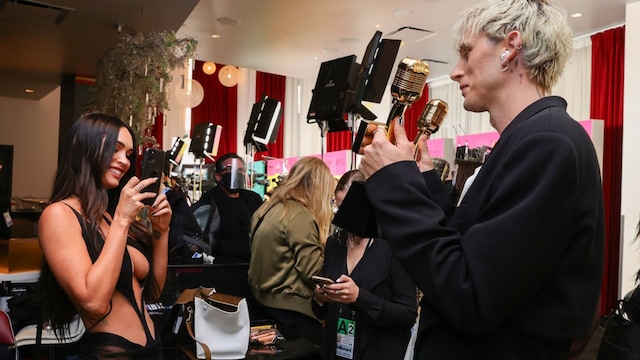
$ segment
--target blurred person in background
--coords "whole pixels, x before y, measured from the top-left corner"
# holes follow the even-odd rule
[[[256,192],[246,189],[246,167],[242,158],[234,153],[227,153],[218,158],[215,165],[216,169],[215,178],[217,184],[209,190],[192,206],[196,208],[203,204],[210,205],[209,209],[207,230],[212,246],[212,253],[215,263],[229,264],[234,263],[248,263],[250,258],[250,250],[249,237],[251,217],[263,202],[262,197]]]

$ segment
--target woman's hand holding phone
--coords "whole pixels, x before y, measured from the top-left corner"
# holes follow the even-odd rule
[[[334,284],[335,282],[331,279],[326,277],[318,276],[314,276],[316,275],[312,276],[312,280],[314,280],[319,286],[323,287],[323,285]]]

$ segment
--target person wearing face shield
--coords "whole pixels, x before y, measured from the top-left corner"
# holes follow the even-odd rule
[[[263,201],[260,195],[246,188],[246,169],[243,159],[235,153],[227,153],[218,158],[215,165],[215,179],[218,184],[206,192],[192,207],[196,208],[203,204],[210,204],[209,229],[208,233],[213,235],[212,254],[215,258],[213,263],[248,263],[250,258],[249,237],[250,221],[253,214]]]

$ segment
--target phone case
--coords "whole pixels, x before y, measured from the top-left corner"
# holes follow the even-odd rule
[[[157,196],[162,180],[162,175],[164,164],[165,153],[163,150],[155,148],[147,148],[145,151],[142,163],[141,175],[141,179],[157,177],[157,181],[143,189],[143,192],[154,192]],[[149,198],[142,201],[145,205],[152,205],[155,198]]]

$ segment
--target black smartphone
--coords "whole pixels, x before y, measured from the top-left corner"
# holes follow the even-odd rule
[[[157,177],[158,179],[156,182],[144,188],[142,192],[154,192],[157,196],[162,180],[162,174],[164,166],[165,153],[163,150],[155,148],[147,148],[144,153],[141,170],[141,179],[144,179]],[[142,201],[145,205],[152,205],[155,198],[149,198]]]

